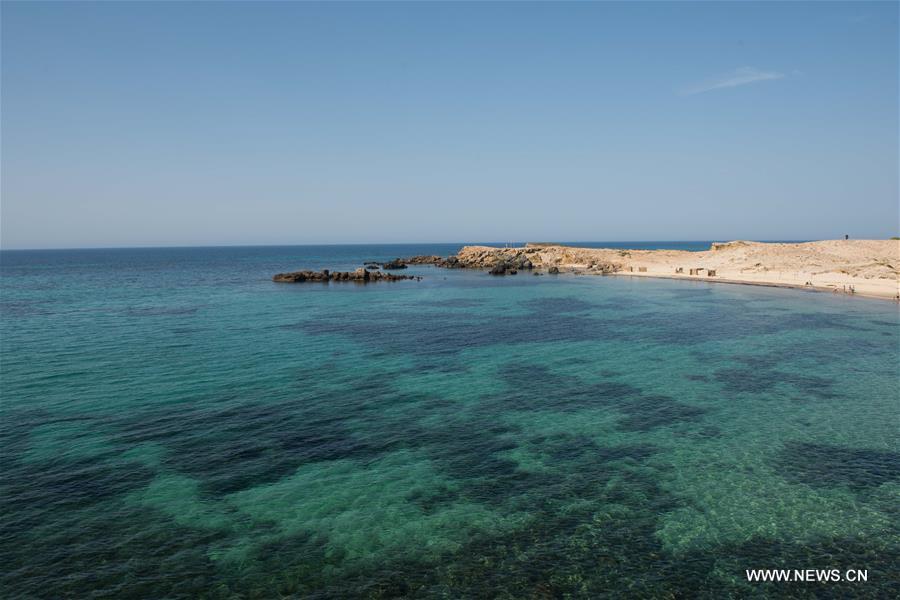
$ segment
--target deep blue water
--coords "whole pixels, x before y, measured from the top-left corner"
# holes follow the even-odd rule
[[[423,281],[274,285],[272,273],[303,268],[353,269],[366,260],[455,252],[460,245],[407,245],[17,251],[0,253],[0,306],[1,596],[14,598],[553,597],[890,597],[898,587],[900,479],[900,324],[896,304],[847,296],[699,282],[587,276],[493,278],[479,271],[409,268]],[[761,567],[868,569],[866,584],[749,584],[743,571]],[[710,242],[601,245],[706,250]]]

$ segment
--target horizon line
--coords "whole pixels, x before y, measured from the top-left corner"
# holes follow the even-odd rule
[[[403,246],[426,245],[478,245],[525,244],[531,243],[568,245],[580,243],[598,244],[605,243],[621,244],[626,243],[716,243],[740,241],[749,241],[763,243],[802,243],[818,241],[841,240],[841,238],[792,239],[712,238],[704,240],[682,239],[656,240],[652,239],[640,240],[592,240],[532,241],[523,240],[501,241],[469,241],[403,242],[304,243],[240,244],[178,245],[97,246],[51,247],[36,247],[0,248],[0,252],[55,251],[86,250],[194,249],[227,248],[262,248],[295,247],[348,246]],[[872,240],[885,239],[890,240],[895,238],[861,238],[852,238],[852,240]]]

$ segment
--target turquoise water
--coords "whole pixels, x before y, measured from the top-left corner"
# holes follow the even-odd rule
[[[791,290],[635,278],[562,276],[493,278],[480,272],[410,268],[424,280],[374,284],[273,284],[272,273],[301,268],[353,269],[364,261],[414,254],[451,254],[458,246],[176,249],[4,252],[2,256],[2,531],[3,597],[50,598],[494,597],[499,598],[620,597],[889,596],[898,586],[900,467],[898,424],[900,331],[896,304]],[[745,568],[867,568],[865,584],[749,584]]]

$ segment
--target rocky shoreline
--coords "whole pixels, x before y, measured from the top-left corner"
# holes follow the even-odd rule
[[[705,251],[663,250],[638,250],[603,248],[582,248],[549,244],[527,244],[523,247],[465,246],[452,256],[423,255],[395,259],[385,262],[368,262],[354,272],[304,271],[276,274],[273,279],[278,282],[333,281],[391,281],[422,278],[417,276],[397,275],[385,271],[405,269],[414,265],[427,265],[450,269],[479,269],[495,276],[517,275],[520,271],[536,275],[567,273],[579,275],[618,275],[696,280],[737,284],[766,285],[900,300],[900,242],[893,240],[827,240],[801,243],[768,243],[741,241],[713,244]]]
[[[714,243],[706,251],[617,249],[611,248],[583,248],[551,244],[530,244],[517,248],[502,248],[479,246],[465,246],[454,256],[433,263],[450,262],[457,267],[488,269],[493,275],[514,274],[523,269],[552,274],[557,272],[696,280],[734,284],[764,285],[890,299],[900,302],[900,240],[829,240],[795,243],[737,241]]]
[[[384,271],[407,269],[409,265],[429,265],[441,268],[456,269],[472,269],[485,270],[488,274],[496,276],[515,275],[520,271],[527,271],[537,275],[560,273],[560,267],[565,265],[561,260],[547,260],[540,247],[510,248],[475,247],[464,247],[458,254],[445,257],[434,255],[422,255],[395,259],[384,262],[368,261],[361,267],[351,272],[305,270],[275,274],[272,281],[282,283],[325,282],[332,281],[352,281],[364,283],[378,281],[421,280],[422,276],[398,275]],[[622,265],[592,261],[586,269],[589,273],[604,274],[613,273],[620,269]],[[571,271],[580,272],[576,268]]]
[[[566,260],[567,257],[546,252],[546,247],[529,245],[523,248],[502,248],[471,246],[463,247],[457,255],[452,255],[445,258],[438,256],[416,256],[397,260],[407,264],[426,264],[444,268],[461,268],[486,270],[489,274],[497,276],[508,275],[515,275],[520,271],[529,271],[536,275],[545,273],[558,274],[563,268],[575,272],[586,272],[594,274],[612,274],[625,268],[623,264],[605,260],[589,260],[584,264],[575,265]]]

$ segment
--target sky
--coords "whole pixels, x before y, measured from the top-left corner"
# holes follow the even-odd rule
[[[898,3],[724,3],[60,3],[3,1],[0,65],[0,245],[4,248],[496,241],[515,240],[589,241],[880,238],[898,235]]]

